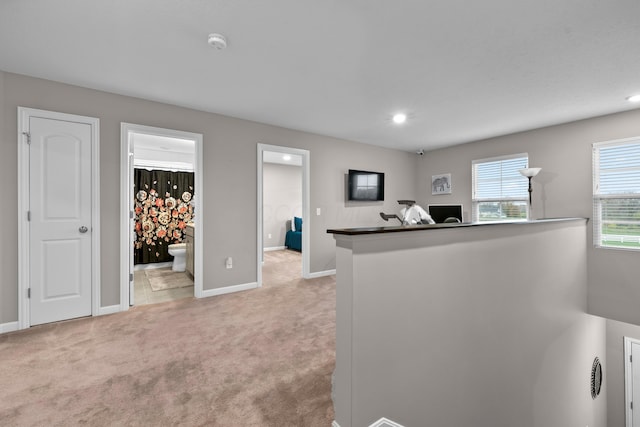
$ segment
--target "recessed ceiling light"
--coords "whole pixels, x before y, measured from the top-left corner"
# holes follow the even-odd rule
[[[291,156],[289,154],[285,154],[284,156],[283,154],[283,160],[288,161],[292,160],[291,159]]]
[[[392,119],[394,123],[399,124],[405,123],[407,118],[406,114],[402,113],[398,113],[394,115]]]
[[[208,37],[208,44],[213,47],[214,47],[219,50],[224,49],[227,47],[227,41],[225,36],[221,34],[215,33],[211,33]]]
[[[633,95],[626,98],[629,102],[640,102],[640,94],[635,94],[637,95]]]

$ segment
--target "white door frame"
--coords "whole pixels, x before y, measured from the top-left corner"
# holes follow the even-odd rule
[[[92,246],[91,263],[92,317],[101,314],[100,287],[100,186],[99,178],[100,174],[99,118],[95,118],[22,107],[18,107],[18,243],[18,329],[25,329],[30,327],[30,304],[28,296],[28,290],[30,283],[29,257],[30,251],[30,237],[28,216],[29,204],[30,179],[28,134],[30,117],[34,117],[88,124],[91,128],[92,143],[91,152],[91,206]]]
[[[129,154],[132,148],[129,136],[132,133],[169,137],[191,140],[195,142],[194,176],[194,192],[197,202],[196,224],[199,218],[204,218],[203,201],[203,134],[140,125],[122,122],[121,127],[121,174],[120,245],[120,310],[125,311],[129,309],[130,299],[129,263],[130,251],[130,213],[133,209],[133,197],[131,193],[132,184],[131,179],[131,170],[133,163],[129,161]],[[194,297],[203,298],[203,229],[202,224],[194,229]]]
[[[636,344],[640,345],[640,340],[624,336],[624,350],[625,394],[625,411],[626,419],[625,426],[631,427],[633,420],[633,412],[631,409],[631,404],[633,393],[633,376],[631,358],[630,360],[631,352],[631,345]],[[636,361],[637,364],[640,361]]]
[[[268,151],[301,156],[302,158],[302,215],[303,219],[302,228],[302,276],[306,279],[310,279],[310,224],[311,220],[310,213],[310,152],[307,150],[258,143],[257,146],[257,253],[257,280],[258,288],[262,286],[263,235],[263,152]]]

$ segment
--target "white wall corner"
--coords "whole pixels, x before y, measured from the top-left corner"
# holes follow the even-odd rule
[[[387,419],[383,417],[374,423],[369,426],[370,427],[403,427],[403,426],[399,424]]]
[[[11,322],[0,324],[0,334],[5,333],[16,331],[18,330],[18,321],[13,321],[15,322]]]

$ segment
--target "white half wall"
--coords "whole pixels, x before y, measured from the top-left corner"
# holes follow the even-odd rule
[[[563,222],[499,224],[355,236],[336,235],[337,249],[336,364],[334,387],[335,420],[342,427],[367,426],[384,416],[406,426],[458,427],[462,426],[521,427],[574,426],[605,426],[607,414],[606,386],[595,400],[591,398],[589,379],[593,359],[598,356],[606,367],[605,319],[586,314],[587,278],[586,219]]]

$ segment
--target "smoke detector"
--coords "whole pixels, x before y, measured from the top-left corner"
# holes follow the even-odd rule
[[[220,50],[225,49],[227,46],[227,42],[226,37],[220,34],[216,33],[211,33],[208,37],[208,44],[213,47]]]

